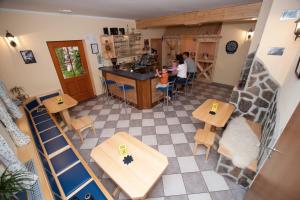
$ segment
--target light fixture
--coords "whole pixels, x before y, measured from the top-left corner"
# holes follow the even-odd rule
[[[246,36],[248,41],[249,40],[253,37],[254,32],[252,28],[250,28],[247,32]]]
[[[296,41],[299,36],[300,38],[300,18],[295,21],[296,25],[294,33],[295,35],[295,39]]]
[[[7,31],[6,32],[6,36],[5,36],[9,43],[12,47],[16,47],[17,45],[15,41],[15,38],[13,34]]]

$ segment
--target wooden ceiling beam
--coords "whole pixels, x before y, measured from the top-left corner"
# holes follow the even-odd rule
[[[202,11],[196,11],[167,16],[158,17],[154,18],[146,19],[136,20],[136,27],[139,29],[151,28],[156,27],[177,26],[182,25],[196,25],[206,23],[222,22],[233,21],[237,21],[250,20],[254,18],[257,18],[259,13],[262,2],[257,3],[249,4],[233,6],[219,8]]]

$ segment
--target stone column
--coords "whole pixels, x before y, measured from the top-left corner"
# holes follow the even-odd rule
[[[18,119],[22,117],[22,113],[21,112],[14,102],[12,101],[4,84],[1,80],[0,83],[0,97],[1,99],[5,104],[9,111],[12,115],[14,118]]]
[[[22,146],[28,144],[30,141],[30,137],[22,132],[20,130],[13,120],[12,119],[5,106],[1,99],[0,100],[0,119],[1,121],[4,125],[12,138],[14,142],[17,146]]]
[[[11,173],[18,172],[22,171],[23,175],[29,179],[23,182],[25,188],[30,189],[31,186],[35,183],[38,178],[37,175],[34,174],[28,171],[26,168],[18,159],[1,134],[0,135],[0,159],[7,168]]]

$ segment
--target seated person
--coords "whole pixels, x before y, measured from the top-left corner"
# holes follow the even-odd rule
[[[160,77],[160,82],[156,85],[156,89],[161,91],[165,91],[168,86],[168,75],[169,77],[168,73],[167,68],[166,66],[163,66],[161,74],[156,68],[156,76]],[[170,99],[172,96],[172,91],[168,91],[168,98]]]
[[[174,72],[177,70],[177,65],[178,65],[176,60],[172,60],[171,63],[171,65],[168,69],[168,71],[173,73]]]
[[[177,55],[179,56],[175,56],[177,57],[177,61],[179,65],[177,67],[177,77],[175,81],[175,83],[180,84],[185,84],[185,83],[187,76],[187,67],[186,63],[185,63],[182,55]]]
[[[193,77],[196,74],[197,70],[196,64],[194,60],[190,57],[189,52],[184,52],[183,55],[184,60],[187,66],[187,70],[188,76],[190,73]]]
[[[160,77],[160,81],[156,86],[156,88],[164,88],[168,86],[168,72],[166,67],[164,66],[163,66],[161,74],[157,68],[156,71],[156,76]]]

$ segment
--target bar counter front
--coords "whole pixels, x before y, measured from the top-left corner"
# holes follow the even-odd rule
[[[102,71],[102,76],[107,80],[112,80],[120,84],[125,84],[133,86],[135,89],[127,91],[127,100],[134,106],[139,109],[147,109],[151,108],[157,104],[163,97],[163,93],[156,91],[156,86],[159,81],[159,78],[155,77],[155,73],[153,71],[145,72],[141,72],[138,71],[132,72],[125,70],[119,69],[115,69],[112,67],[100,67],[99,70]],[[115,86],[110,86],[109,90],[113,95],[122,99],[123,99],[123,95],[122,91]]]

